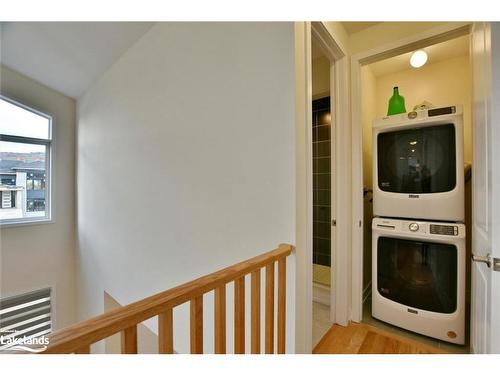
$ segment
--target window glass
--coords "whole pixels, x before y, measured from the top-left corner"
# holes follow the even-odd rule
[[[50,133],[50,120],[49,118],[33,112],[0,98],[0,134],[26,137],[44,139],[49,139]]]
[[[0,211],[0,220],[5,221],[30,221],[43,219],[49,217],[47,209],[48,187],[47,179],[48,151],[51,143],[43,144],[37,144],[37,139],[32,139],[26,138],[26,142],[8,141],[4,139],[11,139],[2,133],[2,141],[0,141],[0,189],[2,192],[2,205]]]
[[[381,295],[391,300],[406,306],[439,313],[452,313],[456,310],[457,304],[457,249],[454,245],[401,239],[388,237],[379,237],[377,247],[377,289]]]
[[[456,187],[456,160],[455,129],[453,124],[440,125],[413,129],[391,131],[379,134],[377,139],[378,145],[378,174],[379,188],[384,191],[399,193],[437,193],[451,191]]]

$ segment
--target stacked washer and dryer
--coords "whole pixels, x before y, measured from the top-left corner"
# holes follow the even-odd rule
[[[457,344],[465,344],[465,255],[463,129],[463,115],[461,105],[403,113],[375,120],[373,124],[373,206],[374,218],[372,224],[372,313],[373,317],[408,330]]]

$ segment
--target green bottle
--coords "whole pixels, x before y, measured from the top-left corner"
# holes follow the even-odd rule
[[[388,116],[401,113],[405,113],[406,111],[405,106],[405,102],[404,97],[399,94],[399,90],[398,87],[394,87],[393,90],[393,95],[389,100],[388,112],[387,113]]]

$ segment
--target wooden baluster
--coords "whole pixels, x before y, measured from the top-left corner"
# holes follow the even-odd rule
[[[137,326],[135,325],[130,327],[129,327],[122,331],[121,334],[121,348],[122,354],[137,354]]]
[[[202,354],[203,352],[203,295],[196,297],[190,301],[190,338],[191,354]]]
[[[224,285],[216,288],[215,291],[215,312],[214,316],[215,332],[215,354],[226,354],[226,287],[224,283]]]
[[[278,309],[277,336],[278,334],[277,343],[277,350],[278,354],[285,354],[286,330],[286,259],[284,257],[278,260]]]
[[[118,308],[88,320],[63,329],[50,335],[50,344],[43,354],[62,353],[89,353],[93,343],[103,340],[117,333],[121,334],[121,353],[138,353],[138,324],[145,320],[158,316],[159,342],[159,353],[173,353],[173,307],[190,301],[190,321],[191,353],[203,353],[203,293],[215,290],[215,353],[226,353],[226,308],[225,304],[226,296],[225,284],[234,281],[235,289],[235,330],[235,353],[245,353],[245,276],[251,273],[251,308],[252,314],[250,327],[251,335],[249,352],[258,353],[261,349],[267,353],[275,353],[275,324],[277,325],[277,351],[281,353],[285,352],[286,299],[286,278],[285,259],[293,250],[293,246],[280,244],[279,248],[154,295],[143,299],[132,304]],[[261,348],[259,337],[262,317],[258,314],[261,307],[260,288],[262,267],[266,267],[265,304],[265,350]],[[275,289],[275,261],[279,262],[277,311],[278,319],[275,323]]]
[[[79,348],[73,353],[77,354],[90,354],[90,345],[86,345]]]
[[[260,354],[260,333],[261,329],[260,324],[260,316],[261,312],[260,299],[261,274],[260,269],[251,273],[251,354]]]
[[[265,293],[266,297],[265,304],[265,354],[274,354],[274,263],[266,265],[266,289]]]
[[[244,276],[234,281],[234,347],[235,354],[245,354],[245,280]]]
[[[158,327],[159,349],[159,354],[173,354],[173,310],[174,309],[170,308],[158,315]]]

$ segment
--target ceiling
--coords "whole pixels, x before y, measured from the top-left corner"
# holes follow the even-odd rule
[[[342,24],[346,32],[350,35],[357,32],[361,31],[365,29],[376,25],[380,23],[381,22],[342,22]]]
[[[378,24],[382,22],[341,22],[341,23],[348,35],[358,32]],[[312,47],[312,60],[321,57],[326,57],[322,51],[319,46],[315,43],[313,38]]]
[[[75,98],[80,97],[91,84],[143,35],[151,28],[154,23],[148,22],[11,22],[1,24],[1,48],[2,64],[68,96]]]
[[[461,37],[449,40],[448,41],[426,47],[422,49],[428,53],[428,59],[426,65],[452,58],[461,56],[465,56],[469,54],[469,36],[466,35]],[[376,77],[409,69],[413,69],[409,63],[412,52],[410,52],[370,64],[369,66]]]

